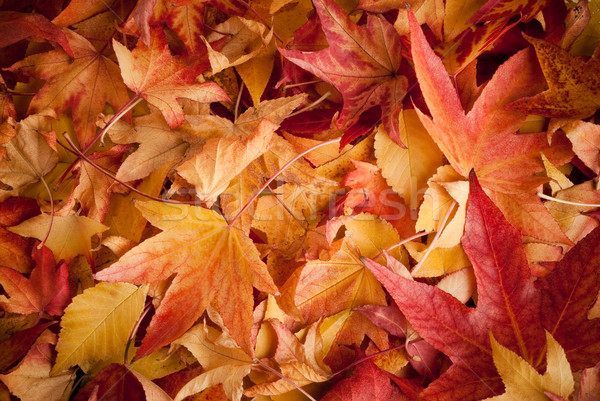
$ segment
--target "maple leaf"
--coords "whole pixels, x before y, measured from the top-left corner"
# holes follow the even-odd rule
[[[374,106],[381,106],[384,126],[394,142],[400,143],[397,120],[408,85],[408,79],[398,73],[401,62],[401,45],[400,38],[391,24],[381,17],[368,15],[366,28],[354,23],[343,9],[332,0],[317,0],[314,4],[329,44],[328,48],[315,52],[279,49],[280,53],[287,59],[336,87],[342,94],[344,102],[342,111],[336,121],[338,129],[348,128],[359,120],[360,114]]]
[[[507,109],[520,111],[526,113],[558,118],[583,118],[591,116],[600,106],[600,45],[587,61],[580,57],[571,56],[567,51],[554,44],[532,37],[524,36],[534,47],[543,72],[548,84],[549,89],[541,93],[514,101],[506,105]]]
[[[388,375],[374,364],[370,359],[357,365],[354,369],[352,376],[337,383],[322,399],[324,401],[349,400],[347,401],[375,401],[394,400],[401,401],[408,400],[408,397],[404,396],[400,390],[392,384]]]
[[[157,282],[176,274],[148,328],[147,333],[136,355],[141,358],[185,333],[211,303],[223,318],[225,326],[239,345],[251,356],[250,334],[252,323],[252,309],[253,305],[252,286],[270,293],[278,292],[253,242],[234,228],[227,225],[223,218],[211,210],[185,205],[167,205],[156,202],[137,202],[136,206],[151,224],[163,230],[163,232],[146,240],[122,256],[119,261],[96,275],[99,280],[110,281],[123,281],[137,284]]]
[[[17,131],[14,137],[4,146],[5,154],[0,163],[0,181],[5,185],[0,190],[0,199],[4,200],[9,196],[19,194],[29,185],[40,180],[53,169],[58,161],[58,156],[55,149],[50,145],[49,141],[53,134],[50,129],[50,120],[55,117],[54,112],[50,112],[29,116],[16,124],[11,118],[7,123]],[[51,132],[47,137],[41,134]]]
[[[120,69],[113,61],[99,53],[87,39],[70,30],[64,30],[73,53],[73,58],[63,50],[57,49],[47,52],[30,56],[10,66],[9,71],[20,71],[26,75],[45,80],[45,84],[32,99],[28,110],[29,114],[37,113],[47,108],[52,108],[58,115],[70,108],[78,141],[82,147],[86,147],[93,139],[96,129],[95,123],[97,117],[104,109],[107,102],[116,110],[129,100],[126,88],[120,76]]]
[[[152,29],[149,47],[140,40],[133,51],[129,51],[126,47],[113,39],[113,47],[117,56],[123,79],[128,88],[160,110],[168,124],[172,128],[176,128],[184,122],[184,114],[182,108],[177,102],[177,98],[185,98],[204,103],[229,100],[228,96],[217,84],[209,82],[201,83],[195,82],[198,75],[205,71],[208,66],[204,58],[197,55],[192,59],[172,56],[162,30]]]
[[[542,296],[541,312],[543,325],[549,332],[563,347],[573,370],[575,371],[595,365],[600,357],[600,318],[588,319],[587,312],[593,304],[600,289],[600,275],[598,267],[600,263],[600,229],[596,228],[569,251],[550,273],[536,282],[536,286],[540,289]]]
[[[94,220],[84,216],[69,215],[67,216],[55,216],[53,217],[48,214],[41,214],[19,224],[19,225],[8,228],[9,231],[27,237],[33,237],[42,241],[46,237],[49,225],[53,222],[50,232],[47,237],[46,245],[53,253],[56,261],[64,260],[68,263],[78,255],[85,255],[91,265],[93,264],[91,252],[91,237],[96,234],[107,230],[109,228]]]
[[[185,346],[200,363],[204,369],[203,373],[192,379],[181,388],[173,400],[180,401],[191,395],[198,393],[207,388],[216,384],[222,383],[224,392],[230,400],[240,401],[243,393],[242,380],[249,374],[254,361],[249,355],[238,347],[232,346],[231,342],[219,335],[216,329],[202,324],[198,324],[172,343]]]
[[[573,152],[595,173],[600,175],[600,125],[595,124],[583,121],[573,121],[562,127],[563,130],[573,145]]]
[[[27,279],[12,269],[0,266],[0,283],[10,298],[8,299],[4,296],[0,296],[0,304],[6,311],[23,314],[36,313],[40,316],[45,312],[51,315],[62,315],[65,307],[70,302],[70,291],[68,279],[68,270],[67,265],[63,263],[57,268],[51,251],[45,247],[32,252],[36,265]]]
[[[445,373],[427,387],[422,394],[426,399],[447,400],[473,400],[500,393],[501,383],[493,363],[488,330],[501,342],[520,355],[535,367],[539,368],[544,347],[544,335],[539,314],[540,294],[534,287],[527,260],[522,246],[519,232],[507,222],[503,215],[487,196],[473,175],[470,184],[470,190],[463,246],[473,266],[477,282],[478,298],[477,308],[468,308],[443,290],[396,275],[376,263],[367,263],[367,265],[392,296],[400,309],[420,335],[434,347],[449,356],[453,364]]]
[[[196,196],[210,207],[227,187],[232,179],[243,171],[249,164],[262,155],[269,149],[274,133],[278,126],[265,118],[257,127],[253,134],[243,141],[239,137],[219,138],[212,138],[207,141],[200,152],[184,162],[176,168],[177,172],[188,182],[194,185],[196,190]]]
[[[40,14],[29,14],[10,11],[0,12],[0,49],[24,39],[28,39],[43,38],[58,43],[68,55],[73,56],[67,37],[63,31]]]
[[[559,396],[566,400],[574,389],[573,375],[564,351],[559,343],[546,331],[546,342],[547,346],[546,353],[547,365],[545,374],[541,375],[528,363],[509,349],[498,343],[490,331],[490,338],[494,362],[506,387],[506,392],[499,396],[484,399],[487,401],[506,401],[524,399],[535,401],[546,401],[548,393]]]
[[[534,173],[544,170],[540,152],[544,153],[549,159],[565,162],[570,159],[570,149],[556,137],[557,144],[549,147],[545,133],[515,135],[526,116],[518,112],[504,110],[503,106],[526,93],[536,93],[543,85],[538,78],[539,73],[527,50],[520,51],[500,66],[467,114],[464,109],[440,58],[435,55],[413,15],[409,12],[411,27],[412,53],[418,80],[425,99],[433,118],[427,116],[417,109],[421,121],[455,170],[465,178],[473,168],[477,173],[482,185],[511,222],[525,234],[551,242],[570,242],[534,193],[534,188],[546,181],[541,177],[533,177]],[[540,230],[540,224],[546,229]]]

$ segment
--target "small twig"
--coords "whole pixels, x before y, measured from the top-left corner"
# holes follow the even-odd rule
[[[285,86],[281,89],[285,90],[301,86],[308,85],[321,82],[325,82],[323,80],[319,79],[311,81],[310,81],[292,84],[290,85],[283,85]]]
[[[283,166],[268,180],[263,185],[244,206],[232,220],[227,224],[232,227],[235,222],[242,214],[263,191],[268,187],[271,182],[275,180],[277,176],[283,172],[288,167],[296,161],[305,155],[316,149],[330,144],[339,142],[342,138],[336,138],[316,145],[304,151],[293,158],[289,161]]]
[[[448,210],[434,238],[427,249],[424,255],[411,272],[411,276],[418,272],[423,265],[425,261],[434,248],[437,241],[441,235],[442,232],[445,227],[446,223],[448,220],[457,203],[454,199]]]
[[[538,192],[537,195],[541,198],[551,201],[559,203],[571,205],[575,206],[588,207],[600,207],[600,204],[595,204],[581,203],[564,200],[563,200],[546,195],[542,193]]]
[[[274,369],[257,359],[256,358],[255,363],[255,364],[268,371],[274,374],[290,384],[308,398],[312,401],[316,401],[316,399],[314,398],[307,392],[299,386],[294,382],[276,370]]]
[[[110,172],[99,166],[92,161],[76,147],[68,135],[69,134],[65,134],[64,136],[69,145],[74,149],[72,150],[62,146],[67,150],[77,155],[98,170],[115,181],[124,186],[133,192],[149,199],[164,203],[172,204],[195,205],[197,204],[191,201],[189,202],[172,200],[170,199],[164,199],[152,196],[140,191],[134,187],[120,180]]]
[[[328,98],[331,94],[332,93],[328,91],[322,96],[314,102],[299,110],[287,116],[287,118],[289,118],[297,115],[307,111],[315,107],[322,102]]]

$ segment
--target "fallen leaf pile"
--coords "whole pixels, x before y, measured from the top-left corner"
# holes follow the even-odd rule
[[[164,401],[227,400],[472,401],[481,400],[600,401],[600,3],[596,0],[266,0],[11,0],[0,2],[0,401]]]

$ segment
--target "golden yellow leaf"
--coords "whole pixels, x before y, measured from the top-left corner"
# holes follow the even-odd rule
[[[51,230],[45,245],[53,251],[56,261],[64,260],[68,262],[78,255],[85,255],[91,262],[91,237],[96,234],[108,230],[108,227],[94,220],[84,216],[71,215],[65,216],[54,216],[53,218],[48,214],[44,213],[27,220],[16,226],[7,228],[11,231],[25,237],[33,237],[43,241],[45,237],[52,219],[52,225]]]
[[[106,364],[123,361],[126,345],[135,324],[143,309],[147,288],[124,283],[100,283],[94,287],[89,289],[74,298],[72,303],[67,307],[61,322],[61,330],[57,347],[57,360],[52,370],[53,374],[61,372],[74,365],[79,365],[85,372],[97,363]]]
[[[236,70],[244,82],[250,93],[255,107],[259,107],[260,99],[265,89],[271,75],[273,68],[274,56],[274,52],[268,52],[265,54],[259,55],[237,66]]]
[[[570,366],[563,349],[559,343],[546,331],[547,350],[546,354],[547,364],[546,371],[542,376],[526,361],[509,349],[498,343],[490,331],[490,338],[494,363],[506,387],[506,392],[499,396],[488,398],[484,401],[547,401],[548,399],[544,392],[548,392],[561,397],[566,400],[574,390],[574,381]]]

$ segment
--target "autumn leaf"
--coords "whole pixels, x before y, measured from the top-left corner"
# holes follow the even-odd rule
[[[262,155],[269,149],[273,135],[278,126],[265,118],[257,127],[253,134],[243,141],[239,137],[219,138],[209,139],[203,147],[201,152],[179,165],[176,169],[180,176],[196,188],[196,196],[210,207],[227,187],[232,179],[243,171],[249,164]]]
[[[63,263],[57,268],[52,253],[48,248],[44,247],[42,249],[33,251],[33,258],[36,264],[28,279],[10,268],[0,267],[0,283],[9,297],[0,296],[0,306],[8,312],[24,314],[37,313],[40,317],[44,313],[57,316],[63,314],[64,309],[70,300],[70,290],[68,280],[68,270],[67,265]]]
[[[225,394],[232,400],[239,401],[242,396],[242,379],[248,375],[254,362],[250,356],[242,350],[229,344],[225,341],[221,343],[219,333],[213,328],[200,324],[195,326],[174,342],[186,347],[202,365],[204,372],[191,380],[181,388],[173,400],[180,401],[191,395],[198,393],[207,388],[216,384],[222,383]]]
[[[541,177],[533,177],[534,173],[543,170],[540,151],[553,161],[555,157],[564,162],[570,158],[568,149],[564,144],[548,145],[545,133],[515,135],[525,119],[525,115],[517,112],[504,110],[503,106],[512,100],[523,96],[524,92],[536,93],[543,85],[538,78],[539,73],[526,50],[517,53],[500,67],[481,93],[470,111],[466,113],[440,59],[432,51],[414,17],[409,13],[411,24],[412,53],[420,86],[432,116],[432,119],[417,110],[422,123],[458,173],[466,178],[472,169],[477,173],[482,185],[490,194],[512,224],[520,228],[524,234],[552,242],[570,243],[537,197],[532,193],[534,188],[546,181]],[[543,231],[534,228],[540,226],[546,227]]]
[[[11,120],[7,121],[16,131],[15,136],[4,146],[5,152],[4,156],[0,163],[0,181],[5,185],[0,190],[0,199],[4,200],[12,195],[18,195],[29,185],[40,180],[53,169],[58,161],[58,156],[55,149],[49,144],[47,138],[40,132],[51,132],[50,120],[56,116],[51,111],[42,114],[32,115],[18,123]]]
[[[382,18],[370,15],[367,19],[367,27],[357,26],[340,6],[330,0],[318,0],[314,4],[329,44],[328,48],[315,52],[280,49],[281,54],[289,60],[331,84],[342,93],[344,104],[342,111],[335,121],[338,129],[345,129],[358,121],[360,114],[375,106],[380,106],[382,110],[382,119],[387,132],[394,141],[399,143],[400,139],[396,121],[408,84],[407,78],[398,73],[401,62],[401,46],[400,39],[392,25]]]
[[[22,13],[8,11],[4,11],[0,13],[0,30],[2,39],[0,41],[0,48],[5,47],[24,39],[34,40],[37,38],[43,38],[47,40],[53,41],[60,45],[67,54],[73,57],[73,52],[69,44],[67,37],[63,31],[46,19],[43,15]]]
[[[529,42],[533,44],[543,72],[548,84],[549,89],[536,95],[516,100],[511,103],[507,104],[507,109],[520,111],[526,113],[558,118],[583,118],[591,116],[600,106],[600,81],[598,77],[600,73],[600,47],[597,48],[591,58],[585,60],[580,57],[573,57],[565,50],[549,42],[531,37],[525,37]]]
[[[64,260],[69,262],[78,255],[85,255],[91,263],[92,258],[91,254],[92,244],[91,237],[96,234],[107,230],[109,228],[94,220],[84,216],[77,216],[73,214],[66,216],[51,216],[48,214],[41,214],[19,224],[19,225],[8,228],[11,232],[27,237],[34,237],[41,241],[46,239],[46,245],[52,252],[56,261]],[[52,221],[52,226],[48,235],[48,228]]]
[[[70,109],[79,144],[84,147],[91,143],[96,131],[96,118],[104,109],[107,102],[116,109],[125,104],[129,99],[126,88],[120,76],[120,69],[114,62],[97,51],[93,45],[85,38],[70,30],[66,30],[66,35],[73,52],[73,58],[60,48],[51,51],[30,56],[10,67],[10,71],[20,71],[29,76],[45,80],[45,84],[31,101],[28,111],[29,114],[38,113],[47,108],[52,108],[58,115]]]
[[[56,348],[57,352],[56,362],[52,369],[52,373],[59,373],[75,365],[79,365],[82,369],[87,370],[97,363],[103,363],[118,362],[123,360],[128,339],[137,319],[141,313],[143,308],[147,287],[140,288],[124,283],[101,283],[94,287],[73,298],[73,302],[68,306],[61,321],[61,330]]]
[[[410,323],[424,339],[437,349],[449,356],[454,364],[424,390],[423,395],[426,399],[473,400],[500,393],[501,383],[493,363],[488,331],[534,366],[539,366],[544,348],[542,323],[539,315],[540,293],[535,289],[518,231],[508,223],[499,210],[485,194],[476,179],[472,177],[463,245],[473,265],[477,281],[478,297],[477,309],[469,308],[447,293],[432,286],[407,279],[393,273],[378,264],[366,264],[390,293]]]
[[[133,51],[129,51],[126,47],[113,39],[113,46],[118,59],[123,79],[128,88],[160,110],[168,124],[172,128],[176,128],[184,122],[184,114],[182,108],[177,102],[177,98],[185,98],[204,103],[229,100],[224,91],[214,83],[195,83],[196,77],[209,67],[203,57],[195,56],[193,60],[184,58],[180,56],[172,56],[167,44],[164,34],[161,30],[153,29],[149,47],[140,40]]]
[[[95,275],[101,281],[123,281],[137,284],[158,282],[176,274],[148,328],[146,336],[136,354],[139,358],[148,354],[184,334],[211,303],[220,314],[236,342],[251,355],[250,331],[252,324],[252,286],[272,294],[278,291],[259,256],[257,249],[250,239],[228,225],[222,217],[208,209],[183,205],[167,205],[156,202],[137,202],[136,206],[150,223],[164,231],[146,240],[128,252],[116,263]]]
[[[74,372],[64,372],[60,374],[51,375],[52,357],[56,340],[56,334],[46,330],[36,341],[25,357],[17,367],[16,369],[7,374],[0,375],[0,380],[10,389],[11,393],[18,397],[24,401],[59,401],[65,392],[69,390],[75,377]]]
[[[600,351],[599,335],[600,331],[600,318],[588,319],[587,311],[595,301],[597,295],[600,290],[600,280],[597,266],[600,262],[598,242],[600,238],[600,229],[596,228],[565,255],[552,272],[538,281],[536,285],[540,290],[542,294],[541,314],[544,327],[563,347],[573,370],[577,370],[593,366]]]
[[[56,322],[45,322],[19,332],[15,334],[0,344],[0,372],[4,372],[22,357],[23,357],[41,334],[51,325]]]
[[[352,376],[337,383],[321,400],[326,401],[345,400],[358,401],[409,400],[401,392],[398,388],[393,385],[388,375],[380,369],[371,361],[368,360],[356,366]]]

